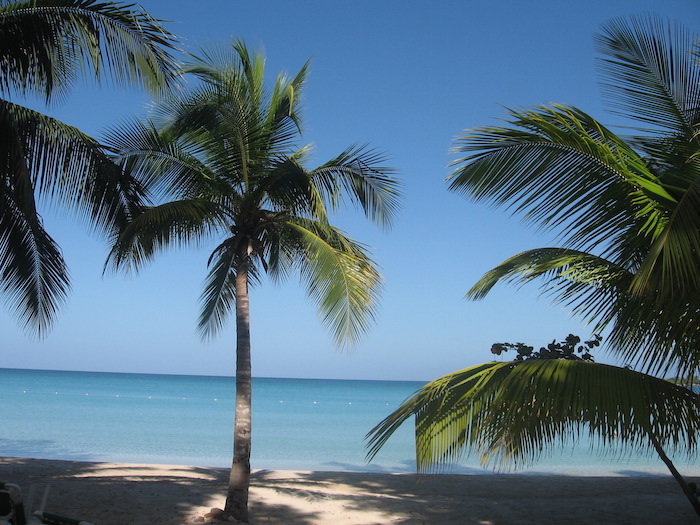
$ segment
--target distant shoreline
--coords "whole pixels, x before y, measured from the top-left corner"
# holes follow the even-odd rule
[[[144,376],[159,376],[186,377],[226,379],[235,380],[235,376],[229,375],[193,374],[154,372],[139,372],[117,371],[91,370],[79,370],[57,369],[3,367],[0,367],[0,370],[31,372],[55,372],[62,373],[101,374],[133,375]],[[335,378],[300,377],[253,376],[254,380],[293,380],[316,381],[338,381],[361,382],[382,382],[405,383],[415,383],[426,384],[431,380],[399,379]]]

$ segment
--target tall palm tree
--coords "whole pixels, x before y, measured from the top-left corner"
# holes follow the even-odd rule
[[[129,5],[91,0],[44,0],[16,1],[0,0],[0,290],[25,328],[41,336],[47,331],[69,287],[68,273],[58,246],[44,228],[36,203],[38,198],[72,208],[88,218],[98,230],[109,231],[128,216],[131,201],[136,203],[139,191],[109,160],[98,143],[75,128],[10,101],[27,96],[38,96],[50,104],[65,95],[80,77],[94,77],[97,81],[112,80],[116,85],[139,85],[154,93],[175,85],[176,65],[170,53],[175,42],[159,21]]]
[[[664,374],[671,369],[691,378],[700,366],[700,96],[699,39],[681,27],[651,16],[609,21],[597,38],[606,93],[619,113],[640,123],[633,136],[622,138],[579,109],[560,105],[511,112],[505,126],[476,128],[459,136],[455,150],[468,155],[456,161],[449,189],[508,208],[540,227],[557,231],[563,246],[534,249],[515,255],[484,275],[467,294],[472,299],[482,298],[500,281],[525,283],[539,278],[544,291],[595,326],[595,331],[608,330],[608,348],[650,374]],[[370,456],[376,452],[403,421],[416,414],[417,456],[421,469],[451,461],[471,446],[497,461],[534,459],[552,443],[586,426],[591,434],[607,444],[615,434],[623,438],[615,443],[655,449],[664,458],[663,448],[673,447],[690,452],[697,450],[698,395],[650,375],[600,364],[561,361],[529,362],[490,363],[460,371],[428,384],[370,432]],[[697,498],[684,486],[691,503],[700,514]]]
[[[352,147],[316,169],[307,170],[303,164],[310,147],[294,148],[300,132],[299,98],[308,71],[306,65],[291,80],[280,74],[271,90],[264,89],[264,59],[251,53],[240,40],[230,48],[204,52],[185,68],[201,82],[192,91],[172,97],[156,107],[153,120],[130,123],[115,130],[108,141],[126,170],[151,191],[158,204],[141,208],[116,239],[108,261],[114,268],[137,269],[167,246],[203,239],[223,238],[209,258],[209,271],[201,301],[199,328],[205,338],[219,333],[228,314],[235,309],[237,342],[235,429],[232,466],[224,514],[242,521],[248,521],[247,501],[250,478],[251,422],[251,387],[249,286],[258,283],[265,271],[278,280],[297,270],[338,342],[352,344],[367,327],[375,311],[381,277],[364,247],[330,224],[328,214],[347,198],[362,209],[369,218],[387,227],[397,207],[398,186],[391,169],[381,166],[382,157],[363,148]]]

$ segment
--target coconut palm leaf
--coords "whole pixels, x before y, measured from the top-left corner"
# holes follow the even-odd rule
[[[368,458],[372,458],[402,423],[415,415],[417,464],[420,471],[439,470],[457,461],[466,453],[474,450],[487,465],[508,469],[526,465],[585,434],[611,453],[623,453],[631,448],[648,454],[656,450],[653,440],[664,447],[679,453],[693,454],[697,452],[697,434],[700,424],[700,398],[687,388],[629,369],[582,361],[556,360],[528,360],[522,361],[488,363],[449,374],[424,386],[368,433]]]
[[[35,201],[52,206],[61,206],[75,212],[99,232],[110,236],[128,223],[145,198],[143,187],[134,179],[120,171],[98,143],[75,128],[7,100],[0,100],[0,200],[3,206],[0,224],[0,286],[7,304],[17,308],[17,315],[28,330],[45,334],[67,292],[68,276],[59,248],[44,229]],[[49,102],[63,95],[79,77],[87,75],[101,81],[111,77],[116,84],[140,85],[154,92],[175,85],[177,67],[170,53],[175,43],[174,36],[163,29],[159,21],[127,5],[93,0],[44,0],[15,2],[0,0],[0,95],[7,99],[27,95],[39,95]]]
[[[227,240],[215,249],[210,258],[209,263],[210,269],[205,282],[205,287],[200,299],[201,307],[198,326],[201,336],[208,339],[218,334],[223,327],[231,311],[235,309],[235,270],[239,261],[239,251],[240,239],[233,238]]]
[[[622,290],[626,290],[633,275],[624,268],[603,258],[584,252],[562,248],[541,248],[520,253],[506,260],[485,274],[469,291],[467,296],[472,299],[480,299],[486,296],[495,284],[501,281],[523,283],[540,278],[544,280],[542,286],[547,293],[558,289],[560,299],[576,298],[579,289],[578,285],[591,286],[613,286]]]
[[[697,58],[698,42],[696,36],[679,24],[672,24],[657,17],[633,17],[628,20],[617,19],[606,24],[598,38],[598,47],[607,57],[601,61],[601,69],[605,77],[605,93],[611,101],[625,116],[651,126],[638,130],[645,133],[633,139],[633,143],[648,155],[648,160],[658,174],[676,196],[677,204],[669,215],[669,221],[661,233],[654,236],[654,242],[634,281],[632,291],[636,294],[653,287],[658,287],[660,302],[676,297],[680,290],[698,287],[700,276],[697,232],[700,225],[696,187],[700,169],[696,157],[698,142],[693,139],[700,123],[700,69]]]
[[[158,129],[154,122],[132,119],[112,128],[107,132],[105,142],[113,153],[112,159],[122,167],[123,171],[149,189],[149,200],[161,201],[169,197],[184,196],[195,198],[207,194],[209,187],[216,182],[215,174],[208,165],[200,159],[200,151],[189,142],[182,140],[174,134],[170,128]]]
[[[697,60],[697,36],[680,24],[675,24],[655,16],[637,16],[614,19],[604,24],[596,39],[598,49],[604,56],[598,60],[604,77],[602,84],[606,97],[624,116],[651,126],[647,131],[656,132],[661,128],[673,134],[689,138],[695,133],[700,117],[700,71]]]
[[[133,218],[116,239],[105,264],[105,269],[110,268],[127,272],[136,272],[142,265],[151,260],[156,254],[172,245],[183,246],[195,242],[200,242],[211,237],[214,232],[223,228],[228,215],[218,204],[202,199],[188,199],[190,200],[173,201],[145,209]]]
[[[170,52],[174,47],[176,38],[162,27],[161,22],[141,11],[133,10],[130,5],[92,0],[50,0],[16,1],[3,0],[0,4],[0,92],[5,96],[11,93],[43,95],[48,102],[58,95],[64,95],[78,77],[92,76],[101,81],[108,79],[119,85],[141,85],[154,93],[175,85],[177,65]]]
[[[351,202],[367,213],[369,218],[385,227],[390,225],[394,219],[397,211],[397,197],[399,193],[399,188],[396,180],[393,176],[395,170],[381,165],[386,160],[381,153],[362,146],[354,145],[343,152],[337,157],[317,168],[311,173],[316,185],[323,193],[324,199],[332,204],[334,208],[338,206],[344,196],[351,199]]]
[[[36,198],[55,206],[62,205],[72,210],[94,229],[109,236],[117,229],[127,224],[143,197],[142,187],[114,165],[95,141],[78,130],[37,112],[0,99],[0,176],[5,182],[0,188],[4,217],[0,225],[0,258],[2,262],[2,285],[7,303],[18,306],[18,317],[27,330],[44,336],[68,290],[68,274],[60,250],[45,230],[37,211]]]
[[[554,302],[562,303],[589,323],[596,323],[594,331],[598,332],[617,316],[623,308],[638,308],[639,302],[634,302],[628,291],[633,276],[628,270],[606,259],[584,252],[560,248],[541,248],[520,253],[504,261],[488,272],[469,290],[467,297],[475,300],[485,297],[495,284],[502,281],[523,284],[539,278],[542,292],[552,298]]]
[[[257,54],[251,54],[244,42],[236,39],[231,48],[215,48],[203,51],[201,56],[194,56],[185,69],[186,73],[195,74],[205,85],[189,94],[180,109],[174,110],[178,116],[177,123],[180,129],[191,131],[200,128],[224,130],[229,137],[236,137],[237,150],[250,152],[252,159],[266,151],[268,158],[288,153],[300,131],[298,112],[302,87],[306,79],[309,63],[307,62],[292,80],[283,75],[278,76],[271,93],[264,88],[264,58]],[[239,167],[246,167],[247,161],[238,162]],[[206,133],[204,138],[213,138],[211,133]],[[212,145],[219,144],[215,140]]]
[[[633,295],[629,301],[621,303],[611,324],[608,341],[613,352],[621,357],[624,362],[632,363],[644,370],[656,375],[665,376],[670,373],[689,378],[696,374],[700,366],[700,355],[697,350],[700,339],[700,331],[697,320],[697,313],[700,309],[700,300],[695,296],[686,295],[677,299],[679,304],[659,305],[653,296],[649,298],[639,298]]]
[[[472,299],[482,299],[499,282],[523,284],[538,280],[543,293],[555,302],[566,306],[576,315],[593,324],[596,332],[612,325],[608,338],[608,348],[624,362],[633,363],[652,373],[664,375],[672,371],[687,375],[700,365],[697,346],[700,342],[696,321],[690,313],[700,310],[700,304],[696,296],[677,297],[679,305],[674,308],[659,305],[656,296],[636,295],[629,291],[635,277],[634,273],[606,259],[590,254],[562,248],[543,248],[523,252],[504,261],[488,272],[469,290],[467,296]]]
[[[59,248],[50,236],[45,231],[41,220],[36,211],[30,186],[27,182],[28,174],[20,172],[13,187],[3,189],[0,193],[0,286],[7,304],[18,305],[17,316],[25,328],[40,337],[44,335],[55,318],[58,307],[64,302],[69,286],[68,272]]]
[[[271,163],[268,169],[268,176],[258,184],[255,190],[250,193],[251,200],[258,203],[264,203],[277,210],[297,216],[313,217],[317,220],[328,223],[328,215],[327,204],[314,181],[312,173],[305,169],[302,163],[307,154],[309,147],[305,147],[288,156],[278,158]]]
[[[620,249],[628,231],[637,232],[643,228],[659,231],[665,223],[665,211],[675,202],[645,163],[626,143],[592,118],[576,108],[555,105],[527,111],[510,111],[509,127],[475,129],[458,137],[454,152],[476,152],[453,162],[456,168],[450,179],[450,190],[471,195],[476,200],[488,200],[497,205],[505,205],[541,228],[556,229],[569,247],[589,251],[603,244],[611,251]],[[646,211],[645,218],[638,217],[642,210]]]
[[[12,103],[0,100],[0,132],[4,138],[0,148],[0,155],[5,158],[3,178],[12,186],[22,176],[39,199],[75,210],[99,231],[109,233],[116,223],[124,224],[133,207],[143,198],[142,190],[136,181],[125,175],[114,165],[97,142],[77,129],[40,113]]]
[[[324,323],[330,327],[337,343],[353,346],[368,328],[370,323],[374,319],[380,291],[383,283],[375,264],[368,255],[365,247],[351,240],[338,230],[328,225],[300,218],[289,221],[289,227],[296,231],[299,237],[299,244],[303,249],[297,257],[302,279],[306,282],[309,295],[319,307]]]
[[[649,247],[645,259],[639,267],[630,289],[633,294],[642,295],[651,290],[655,290],[659,304],[676,300],[684,291],[697,290],[700,284],[700,213],[700,159],[687,161],[684,173],[693,175],[694,179],[687,187],[670,214],[662,230],[652,237],[653,243]]]

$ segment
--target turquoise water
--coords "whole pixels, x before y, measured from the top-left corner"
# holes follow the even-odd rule
[[[225,467],[230,465],[231,456],[235,381],[231,378],[213,377],[22,370],[0,369],[0,456],[9,456],[80,460],[176,464]],[[364,435],[422,384],[416,382],[321,380],[255,378],[253,384],[253,435],[252,468],[272,469],[415,472],[412,427],[405,424],[370,465],[365,462]],[[583,443],[537,463],[527,472],[557,472],[577,474],[630,474],[667,473],[666,467],[655,457],[614,457],[601,455]],[[487,473],[472,456],[455,468],[456,472]],[[685,474],[700,475],[700,468],[679,457],[677,466]]]

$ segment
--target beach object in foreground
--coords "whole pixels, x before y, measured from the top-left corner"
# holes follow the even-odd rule
[[[92,525],[91,523],[86,521],[67,517],[47,512],[45,510],[48,499],[50,485],[46,485],[39,510],[35,511],[30,519],[31,523],[43,523],[49,525]],[[30,496],[28,499],[28,508],[31,509],[33,498],[33,493],[34,485],[30,489]]]
[[[87,521],[66,517],[51,513],[45,511],[50,485],[45,487],[40,508],[27,520],[24,504],[20,487],[15,484],[0,482],[0,525],[22,525],[43,523],[49,525],[93,525]],[[29,494],[27,508],[31,510],[34,490],[34,486],[31,486]]]
[[[20,487],[14,484],[0,482],[0,524],[22,525],[26,524],[26,517]]]

